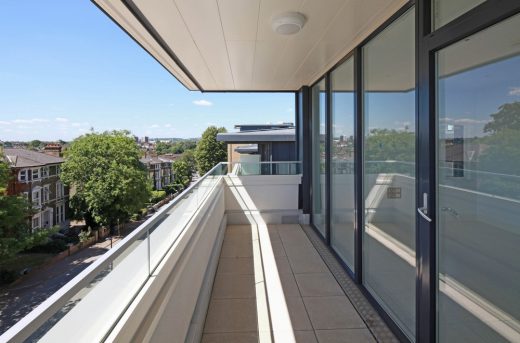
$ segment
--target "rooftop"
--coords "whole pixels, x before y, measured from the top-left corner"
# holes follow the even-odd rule
[[[259,130],[244,131],[227,133],[221,133],[217,134],[217,141],[229,142],[230,143],[238,142],[242,143],[267,142],[295,142],[295,131],[294,127],[289,129],[281,129]]]
[[[50,164],[57,164],[65,162],[62,158],[57,157],[43,153],[25,149],[15,148],[5,148],[4,151],[7,160],[12,167],[20,168],[27,167],[33,167],[42,166]]]

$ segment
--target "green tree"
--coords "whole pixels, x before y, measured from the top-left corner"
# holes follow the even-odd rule
[[[507,103],[499,107],[499,111],[497,113],[491,114],[492,120],[484,126],[484,132],[496,133],[507,129],[512,130],[520,131],[520,102],[517,101],[512,103]]]
[[[33,150],[38,149],[42,147],[43,147],[43,142],[42,142],[39,140],[32,140],[32,141],[28,143],[28,148]]]
[[[517,199],[520,199],[520,184],[517,178],[520,173],[520,102],[517,101],[500,106],[497,113],[491,114],[492,120],[484,126],[483,132],[492,133],[488,136],[477,139],[481,145],[481,154],[478,160],[478,169],[492,173],[479,178],[479,191]]]
[[[174,181],[175,187],[177,191],[182,190],[190,184],[192,172],[190,167],[186,161],[182,159],[173,162]]]
[[[227,157],[227,147],[225,142],[218,142],[216,139],[218,133],[223,133],[227,132],[224,127],[218,128],[214,126],[209,126],[204,132],[201,139],[197,144],[195,151],[195,158],[199,174],[203,175],[220,162],[226,161]]]
[[[32,207],[25,197],[7,195],[6,189],[10,176],[10,171],[9,166],[5,163],[0,161],[0,264],[21,251],[42,243],[47,239],[52,230],[39,230],[33,234],[29,225],[29,219],[32,213]]]
[[[150,197],[151,186],[148,180],[145,166],[139,161],[140,151],[133,138],[128,131],[113,131],[111,132],[97,133],[93,132],[80,137],[74,140],[67,151],[66,160],[63,165],[61,177],[64,182],[75,190],[75,194],[72,196],[70,204],[75,214],[83,217],[89,226],[105,225],[112,228],[119,222],[127,221],[132,215],[143,207]]]
[[[413,163],[415,160],[415,133],[413,132],[392,130],[388,129],[372,129],[365,140],[365,153],[366,169],[367,173],[403,173],[413,175],[415,168],[412,164],[404,162],[409,162]]]

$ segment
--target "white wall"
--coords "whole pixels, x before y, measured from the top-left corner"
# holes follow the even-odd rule
[[[229,175],[225,178],[226,186],[226,211],[229,224],[245,224],[250,223],[244,213],[253,211],[260,214],[265,222],[269,224],[284,223],[298,223],[300,212],[298,208],[298,189],[301,182],[301,175],[257,175],[243,176]]]

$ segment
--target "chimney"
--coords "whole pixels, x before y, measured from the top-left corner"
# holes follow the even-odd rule
[[[43,150],[43,153],[56,157],[61,157],[61,152],[62,148],[60,144],[52,143],[50,143],[45,146]]]

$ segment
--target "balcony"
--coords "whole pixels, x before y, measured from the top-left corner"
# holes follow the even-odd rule
[[[62,342],[72,337],[79,342],[120,341],[187,342],[328,342],[346,336],[354,342],[395,341],[395,338],[315,232],[305,223],[307,219],[298,208],[298,191],[301,179],[299,162],[236,165],[219,164],[197,182],[14,326],[1,337],[1,341],[23,341]]]

